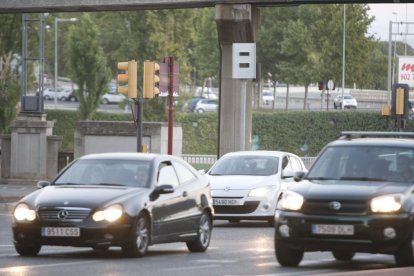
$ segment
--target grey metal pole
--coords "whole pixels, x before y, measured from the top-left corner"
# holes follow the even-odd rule
[[[391,44],[392,36],[392,29],[393,25],[391,20],[389,23],[389,38],[388,57],[388,84],[387,99],[387,103],[388,107],[390,104],[391,86],[391,60],[392,46],[391,48],[392,42]]]
[[[54,100],[55,109],[56,109],[57,101],[57,97],[56,93],[57,83],[58,67],[57,69],[58,63],[58,57],[57,59],[58,53],[58,33],[57,28],[58,30],[58,18],[55,18],[54,31],[55,38],[54,61],[54,87],[55,91]]]
[[[241,81],[242,86],[241,91],[241,98],[240,96],[241,102],[241,108],[240,117],[241,115],[240,122],[240,150],[242,151],[246,150],[245,146],[246,128],[246,108],[247,88],[247,83],[246,79]]]
[[[343,101],[344,94],[345,80],[345,61],[346,61],[345,57],[346,51],[345,52],[346,42],[346,6],[344,3],[343,20],[343,50],[342,69],[342,103]],[[341,104],[341,109],[344,109],[344,104]]]

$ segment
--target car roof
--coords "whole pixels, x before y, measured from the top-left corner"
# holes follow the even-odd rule
[[[107,153],[100,153],[84,155],[85,156],[80,157],[80,159],[121,159],[140,160],[152,160],[162,155],[157,154],[147,153],[142,153],[122,152],[111,152]]]
[[[406,132],[381,132],[359,131],[354,132],[350,131],[346,131],[341,133],[342,135],[339,139],[328,144],[328,145],[333,146],[342,146],[346,145],[359,146],[386,146],[409,147],[414,147],[414,133]]]
[[[232,156],[268,156],[283,157],[283,156],[288,154],[290,155],[294,155],[294,154],[282,151],[270,151],[262,150],[258,150],[256,151],[243,151],[231,152],[224,155],[223,156],[223,157]]]

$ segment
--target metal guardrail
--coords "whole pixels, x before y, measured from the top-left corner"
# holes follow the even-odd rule
[[[206,164],[213,165],[217,160],[217,156],[213,155],[191,155],[185,154],[180,156],[186,161],[191,164]],[[317,157],[301,157],[307,169],[309,169],[312,165],[316,158]]]
[[[215,155],[196,155],[184,154],[180,156],[186,161],[191,164],[210,164],[210,165],[214,164],[217,160],[217,156]]]

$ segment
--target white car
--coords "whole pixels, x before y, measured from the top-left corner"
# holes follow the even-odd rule
[[[341,108],[342,108],[342,104],[344,108],[351,108],[356,109],[357,107],[357,100],[351,95],[344,95],[342,100],[342,95],[337,95],[339,96],[336,96],[333,102],[334,109]]]
[[[218,100],[214,99],[202,99],[197,102],[195,107],[194,112],[200,113],[207,112],[216,112],[218,109]]]
[[[231,222],[238,222],[241,220],[265,220],[273,225],[275,213],[277,198],[281,190],[288,188],[289,185],[294,183],[293,177],[296,172],[306,172],[307,170],[301,158],[291,153],[279,151],[239,151],[225,154],[217,161],[207,173],[210,180],[213,198],[213,204],[215,212],[214,218],[220,220],[228,220]]]
[[[270,92],[266,91],[262,93],[262,99],[265,105],[272,103],[274,101],[274,97],[273,92]]]
[[[46,100],[51,100],[56,98],[61,101],[66,101],[71,93],[72,92],[70,89],[64,88],[47,88],[43,90],[43,99]]]
[[[120,94],[115,91],[111,91],[106,93],[101,97],[101,101],[103,104],[120,103],[127,99],[126,98],[123,94]]]

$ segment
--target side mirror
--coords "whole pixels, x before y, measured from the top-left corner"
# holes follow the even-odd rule
[[[43,181],[38,181],[36,185],[37,188],[40,189],[44,188],[45,187],[50,185],[50,182],[48,181],[41,180]]]
[[[175,190],[173,186],[173,185],[168,184],[164,184],[156,187],[150,195],[150,200],[152,201],[156,200],[159,196],[161,194],[166,194],[173,193]]]
[[[197,171],[202,175],[205,175],[206,173],[207,172],[203,169],[201,169]]]
[[[304,177],[306,173],[307,172],[299,171],[301,172],[296,172],[294,176],[294,180],[297,182],[301,181]]]
[[[296,173],[297,172],[291,171],[282,171],[282,179],[293,178],[295,177]]]

